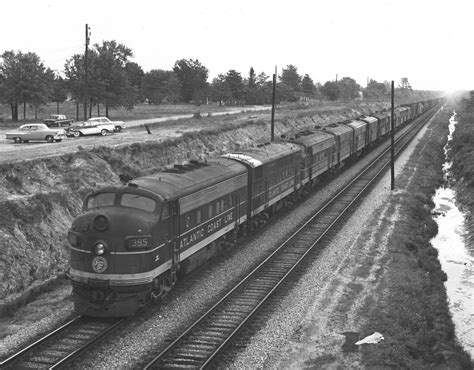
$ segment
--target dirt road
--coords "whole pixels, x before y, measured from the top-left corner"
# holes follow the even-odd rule
[[[31,159],[44,158],[58,155],[62,155],[77,151],[81,148],[88,149],[98,146],[107,146],[111,147],[146,141],[161,141],[180,136],[184,133],[208,128],[215,127],[215,124],[206,125],[203,120],[191,120],[193,114],[183,114],[150,119],[129,121],[127,122],[127,128],[123,132],[110,134],[104,137],[98,135],[75,138],[69,138],[59,143],[34,142],[15,144],[11,141],[5,139],[5,133],[11,129],[0,129],[0,163],[13,162]],[[255,116],[256,112],[260,112],[259,115],[268,116],[268,107],[260,107],[230,108],[226,111],[212,112],[206,112],[203,116],[211,115],[212,117],[219,116],[241,114],[240,119],[247,119],[251,116]],[[150,126],[150,135],[144,125]]]

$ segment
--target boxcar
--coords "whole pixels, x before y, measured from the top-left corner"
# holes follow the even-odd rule
[[[356,154],[360,154],[363,149],[367,146],[368,138],[367,123],[363,121],[357,120],[353,120],[344,124],[353,129],[353,141],[352,139],[353,146],[351,152]]]
[[[334,136],[336,143],[336,160],[337,166],[343,165],[344,161],[351,157],[353,153],[353,147],[354,131],[352,128],[340,123],[335,123],[325,126],[322,130]]]
[[[379,131],[378,119],[374,117],[370,116],[361,116],[359,119],[362,121],[367,123],[367,144],[372,144],[376,142],[379,137],[380,136]]]
[[[378,121],[379,137],[382,138],[390,134],[391,126],[391,113],[389,112],[379,112],[372,115],[378,119]]]

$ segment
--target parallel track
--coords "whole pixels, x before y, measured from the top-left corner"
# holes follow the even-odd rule
[[[22,350],[0,363],[0,369],[7,369],[47,368],[51,369],[58,368],[65,366],[76,357],[92,346],[98,340],[110,332],[123,322],[123,319],[97,319],[81,316],[73,319],[54,331],[48,334]]]
[[[235,287],[144,367],[145,369],[156,368],[203,368],[210,365],[244,326],[311,251],[380,176],[390,164],[390,146],[323,207],[316,212],[313,216]],[[396,155],[401,152],[429,119],[434,115],[435,109],[431,109],[420,117],[412,124],[412,128],[399,136],[396,142]]]

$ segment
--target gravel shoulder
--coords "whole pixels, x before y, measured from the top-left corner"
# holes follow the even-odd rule
[[[359,312],[370,298],[383,267],[386,238],[399,215],[391,196],[389,175],[386,175],[370,193],[336,236],[322,251],[320,256],[302,277],[265,326],[236,358],[230,367],[247,368],[275,367],[280,368],[325,365],[357,366],[360,358],[357,352],[346,353],[343,348],[345,340],[344,332],[359,332]],[[295,225],[303,220],[317,207],[340,188],[349,176],[359,171],[369,159],[364,158],[326,185],[291,212],[271,222],[259,233],[233,251],[185,278],[160,306],[150,308],[141,316],[132,318],[119,333],[104,341],[92,352],[78,362],[78,368],[127,368],[137,366],[149,353],[162,347],[165,340],[176,334],[238,279],[239,275],[254,266],[257,260],[263,258]],[[30,341],[39,333],[67,319],[73,314],[70,298],[70,288],[63,285],[39,297],[40,305],[32,303],[10,317],[2,320],[0,328],[7,330],[11,334],[0,338],[0,357]],[[396,161],[396,174],[402,171],[424,130],[418,137]],[[31,321],[25,317],[35,317]]]

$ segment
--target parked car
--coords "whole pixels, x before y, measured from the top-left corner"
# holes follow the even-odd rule
[[[87,122],[91,122],[97,124],[113,124],[115,128],[114,130],[115,132],[119,132],[126,128],[126,123],[122,121],[111,121],[109,118],[105,117],[94,117],[87,120]]]
[[[57,114],[53,114],[48,118],[43,120],[43,124],[44,122],[48,127],[52,128],[61,127],[66,131],[66,135],[68,136],[72,136],[72,133],[70,133],[70,130],[74,121],[73,119],[68,119],[65,115]]]
[[[6,139],[12,140],[16,143],[26,142],[26,143],[32,140],[45,140],[50,143],[55,142],[59,142],[63,139],[67,138],[65,130],[61,128],[49,128],[46,124],[42,123],[36,124],[26,124],[19,127],[18,129],[6,132]]]
[[[88,121],[78,124],[77,124],[70,128],[69,133],[76,137],[90,135],[95,135],[99,134],[103,136],[107,135],[109,133],[113,133],[115,130],[115,125],[111,123],[106,123],[96,122],[96,120],[90,119]]]
[[[65,116],[67,115],[57,114],[53,114],[48,118],[43,120],[43,124],[44,123],[50,127],[68,127],[72,124],[74,120],[73,119],[69,119]]]

